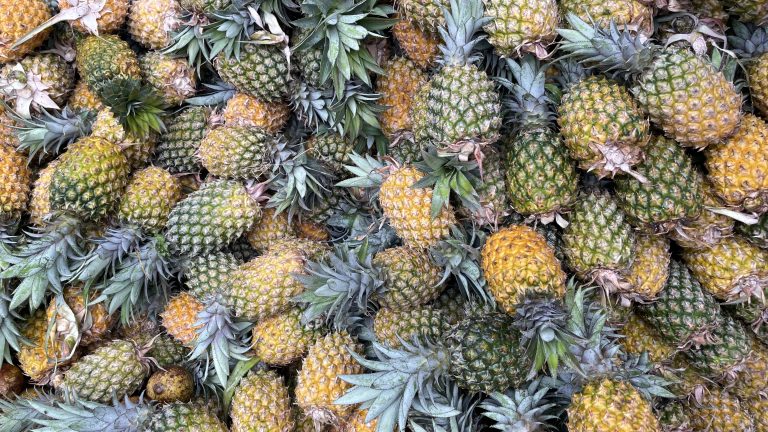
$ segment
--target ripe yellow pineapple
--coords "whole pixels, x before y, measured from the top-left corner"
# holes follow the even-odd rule
[[[642,300],[652,300],[663,289],[667,281],[671,257],[669,241],[662,236],[648,235],[637,235],[636,240],[634,258],[626,278],[631,286],[628,293],[620,294]]]
[[[293,414],[288,389],[280,376],[276,372],[269,370],[262,370],[251,372],[241,380],[234,394],[231,410],[232,426],[232,432],[267,431],[272,432],[292,432],[294,428]]]
[[[106,108],[99,98],[88,86],[84,80],[79,80],[76,85],[69,99],[69,107],[75,110],[88,110],[98,112]]]
[[[31,223],[38,226],[42,226],[47,216],[51,213],[50,196],[50,186],[53,176],[54,171],[59,163],[59,158],[50,163],[38,173],[38,177],[34,183],[32,193],[29,204],[29,210]]]
[[[691,398],[685,402],[684,411],[690,420],[690,427],[695,431],[718,432],[747,431],[753,431],[753,425],[749,416],[744,410],[739,400],[726,392],[712,388],[709,392],[703,393],[703,397],[698,400]]]
[[[255,356],[269,365],[282,366],[287,365],[301,358],[315,341],[319,333],[310,326],[303,324],[301,320],[301,309],[295,307],[283,313],[265,319],[256,324],[252,331],[252,349]]]
[[[647,352],[650,361],[657,363],[671,359],[675,352],[675,348],[660,339],[656,330],[636,314],[631,313],[627,321],[622,328],[621,333],[624,337],[620,341],[626,352],[635,355],[640,355]]]
[[[377,92],[382,95],[379,103],[388,108],[380,115],[380,122],[383,133],[392,140],[396,138],[399,132],[412,130],[412,126],[410,114],[415,94],[427,83],[427,75],[417,68],[414,62],[404,58],[394,58],[385,65],[385,73],[377,82]]]
[[[15,41],[19,39],[51,17],[50,10],[43,0],[0,0],[0,10],[3,14],[0,20],[0,64],[21,59],[41,45],[47,38],[49,31],[42,31],[29,40],[17,47],[12,47]]]
[[[274,101],[266,102],[244,93],[236,93],[232,98],[228,100],[222,114],[225,124],[239,126],[247,126],[260,128],[271,134],[276,133],[283,129],[289,118],[291,113],[289,106],[281,101]]]
[[[652,33],[653,15],[654,11],[652,5],[640,0],[614,0],[607,2],[600,0],[561,0],[560,5],[562,14],[573,13],[585,20],[593,20],[602,26],[607,26],[610,22],[614,23],[619,27],[630,28],[648,34]]]
[[[72,359],[72,346],[63,342],[49,331],[49,322],[46,311],[39,309],[27,319],[25,324],[21,329],[21,334],[30,343],[21,345],[17,356],[19,366],[25,375],[35,382],[46,383],[49,378],[49,373],[56,368],[67,365]]]
[[[295,237],[295,232],[289,221],[286,212],[276,214],[275,208],[266,208],[262,211],[260,219],[254,223],[249,231],[247,231],[246,236],[249,244],[258,252],[264,252],[278,240]]]
[[[421,29],[408,20],[400,19],[392,28],[392,32],[394,37],[407,56],[422,69],[427,69],[435,64],[439,53],[439,38],[434,34]]]
[[[341,427],[342,432],[377,432],[378,418],[370,422],[366,422],[366,417],[368,414],[368,410],[357,410],[346,420],[342,428]]]
[[[197,338],[196,332],[202,325],[196,325],[198,320],[197,315],[204,310],[204,304],[187,292],[182,292],[169,300],[161,314],[162,322],[168,333],[177,340],[188,346],[192,346]]]
[[[561,297],[565,294],[565,282],[566,276],[553,250],[547,243],[545,238],[531,228],[523,225],[511,225],[489,236],[483,249],[481,258],[484,274],[491,292],[501,308],[508,313],[514,314],[517,304],[528,295],[543,295]]]
[[[12,219],[17,219],[26,208],[29,199],[30,185],[30,172],[27,166],[27,158],[18,152],[13,148],[1,143],[0,144],[0,221]]]
[[[306,415],[312,419],[316,424],[338,424],[351,413],[354,407],[333,403],[353,387],[339,377],[343,375],[351,375],[363,373],[363,367],[351,356],[350,351],[362,354],[362,348],[346,331],[332,333],[318,340],[310,349],[303,362],[298,378],[296,389],[296,402]]]
[[[557,1],[553,0],[484,0],[485,10],[485,15],[491,18],[484,28],[488,35],[488,39],[500,56],[508,57],[518,56],[523,52],[531,52],[541,59],[548,56],[547,47],[556,37],[556,28],[560,19]]]
[[[604,379],[587,384],[582,391],[573,396],[571,405],[568,409],[568,426],[570,431],[575,432],[660,432],[661,428],[649,402],[642,397],[638,390],[627,382]]]
[[[72,26],[77,30],[82,33],[104,34],[117,32],[123,25],[128,14],[129,4],[129,0],[104,0],[102,8],[96,13],[91,14],[83,19],[78,19],[71,22]],[[59,9],[63,11],[70,8],[77,9],[81,9],[85,7],[89,7],[89,0],[58,0]],[[96,27],[92,27],[91,17],[95,20]]]
[[[330,240],[330,236],[328,232],[322,224],[317,223],[307,220],[302,220],[297,223],[295,227],[296,235],[300,238],[318,242],[322,242]]]
[[[132,2],[128,19],[128,26],[129,32],[133,39],[148,48],[157,50],[167,47],[171,41],[171,32],[177,28],[181,23],[179,15],[181,14],[181,8],[177,0],[137,0]]]

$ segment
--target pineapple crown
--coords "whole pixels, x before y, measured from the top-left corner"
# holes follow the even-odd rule
[[[515,83],[503,78],[496,78],[500,83],[510,91],[510,97],[504,102],[511,112],[516,124],[522,125],[522,127],[550,127],[555,117],[552,108],[552,102],[548,94],[546,83],[546,73],[547,67],[542,65],[535,56],[529,54],[521,59],[519,63],[512,59],[507,59],[507,64],[516,82]]]
[[[437,384],[435,399],[441,404],[448,407],[452,407],[453,412],[442,413],[436,416],[430,402],[415,398],[410,416],[409,417],[409,425],[414,432],[474,432],[482,429],[479,425],[481,418],[475,414],[481,399],[478,394],[470,394],[460,389],[452,380]],[[452,414],[456,411],[460,414]]]
[[[367,211],[349,200],[341,201],[339,207],[328,219],[326,223],[329,228],[333,243],[344,243],[353,248],[364,245],[373,253],[386,249],[395,245],[398,239],[394,230],[385,220],[379,209],[372,208]]]
[[[474,52],[475,47],[480,41],[484,40],[485,36],[475,36],[492,18],[484,16],[482,0],[451,0],[448,8],[443,8],[443,13],[445,17],[445,25],[439,28],[439,32],[444,42],[440,47],[442,55],[439,61],[443,66],[458,66],[471,64],[479,60],[480,56]]]
[[[96,246],[85,255],[76,257],[76,267],[71,279],[78,282],[82,282],[89,286],[98,279],[104,280],[114,275],[115,268],[128,254],[136,252],[145,239],[140,230],[132,227],[121,227],[119,228],[108,228],[102,237],[90,240]]]
[[[485,240],[485,233],[473,226],[467,229],[455,224],[451,229],[450,237],[440,241],[430,248],[430,254],[433,261],[444,269],[443,276],[440,282],[441,285],[452,275],[465,298],[477,298],[483,303],[492,305],[496,302],[493,297],[487,290],[487,284],[480,266],[480,249]]]
[[[556,30],[563,39],[559,47],[578,60],[588,68],[594,68],[616,77],[621,77],[628,80],[642,73],[652,62],[658,47],[648,42],[647,38],[640,33],[634,34],[629,29],[619,30],[615,23],[611,22],[608,28],[603,28],[596,23],[590,24],[570,12],[566,18],[571,28]]]
[[[195,346],[190,356],[191,360],[202,358],[212,362],[220,386],[226,389],[229,378],[231,360],[248,360],[245,354],[249,351],[249,345],[243,342],[250,324],[246,322],[234,322],[231,312],[222,295],[218,294],[206,298],[204,302],[205,308],[198,314],[195,326],[200,326],[196,332]]]
[[[479,166],[477,161],[463,159],[461,155],[450,152],[442,152],[429,143],[422,152],[422,160],[414,164],[425,175],[412,186],[416,188],[432,188],[433,192],[431,207],[431,215],[433,219],[439,215],[443,207],[450,208],[450,197],[452,192],[461,201],[462,205],[473,211],[479,210],[481,206],[476,188],[481,185]]]
[[[243,43],[251,43],[266,45],[283,45],[286,57],[290,59],[290,52],[288,48],[288,36],[284,33],[276,16],[269,12],[257,10],[251,0],[237,0],[225,10],[215,12],[209,16],[211,22],[205,26],[202,31],[210,50],[207,57],[207,61],[222,53],[227,60],[232,57],[239,59]]]
[[[757,26],[750,23],[744,23],[734,20],[732,24],[733,35],[728,36],[728,41],[732,51],[741,57],[749,59],[756,58],[768,52],[768,28],[761,26]]]
[[[68,106],[61,111],[52,111],[42,110],[41,115],[37,117],[25,118],[11,114],[12,118],[21,126],[16,126],[18,138],[20,143],[19,150],[28,152],[30,162],[37,156],[39,162],[51,155],[55,156],[61,153],[67,146],[83,136],[89,135],[96,115],[90,111],[73,112]]]
[[[159,133],[164,131],[165,127],[161,118],[164,113],[165,104],[162,98],[148,85],[143,85],[140,81],[133,79],[118,78],[106,82],[99,86],[98,93],[102,101],[108,106],[127,132],[135,137],[142,138],[148,136],[152,131]]]
[[[384,38],[383,32],[398,21],[387,17],[395,12],[391,5],[379,4],[379,0],[308,0],[301,2],[301,10],[304,17],[292,22],[298,28],[307,30],[304,36],[294,49],[299,52],[315,48],[321,49],[323,54],[320,67],[321,82],[325,82],[330,79],[335,90],[336,97],[340,99],[345,90],[345,83],[354,77],[371,87],[369,71],[378,74],[384,73],[364,42],[366,38]]]
[[[18,352],[20,348],[19,342],[22,337],[16,325],[16,321],[21,317],[13,310],[9,308],[11,299],[7,294],[4,286],[0,283],[0,332],[3,336],[0,341],[0,367],[3,367],[3,361],[12,365],[12,350]]]
[[[541,380],[534,380],[526,388],[510,390],[505,393],[494,392],[478,406],[485,411],[481,414],[494,422],[493,428],[503,431],[537,431],[554,429],[550,423],[558,417],[552,413],[557,404],[550,397],[549,393],[551,389],[542,384]]]

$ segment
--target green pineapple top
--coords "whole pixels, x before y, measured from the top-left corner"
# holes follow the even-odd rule
[[[546,76],[547,66],[541,64],[535,56],[528,54],[518,62],[507,58],[507,64],[516,82],[512,82],[503,78],[498,78],[502,85],[509,89],[511,93],[505,104],[511,112],[516,124],[521,128],[535,128],[539,127],[550,128],[555,119],[552,103],[546,84]]]
[[[728,36],[728,41],[732,51],[740,57],[748,59],[753,59],[759,57],[768,52],[768,28],[747,23],[747,24],[737,21],[733,21],[732,24],[733,35]]]
[[[451,0],[449,9],[442,9],[445,16],[445,25],[438,28],[443,41],[440,47],[442,55],[438,61],[444,66],[460,66],[474,63],[480,59],[480,55],[474,51],[477,44],[487,36],[477,34],[492,18],[483,16],[483,4],[481,0]]]

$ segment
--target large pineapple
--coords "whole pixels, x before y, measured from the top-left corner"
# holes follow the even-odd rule
[[[156,232],[162,230],[165,226],[169,215],[174,206],[182,197],[181,185],[179,180],[161,168],[151,166],[135,173],[129,182],[123,195],[118,210],[118,217],[124,222],[135,225],[149,232]]]
[[[256,179],[267,173],[272,168],[271,157],[273,148],[276,144],[276,139],[259,128],[226,125],[210,131],[200,143],[198,151],[202,166],[206,168],[211,174],[221,178],[238,179]]]
[[[387,308],[380,309],[376,314],[373,321],[373,331],[378,342],[394,347],[402,346],[401,340],[408,342],[416,338],[423,340],[427,338],[431,340],[438,340],[447,330],[448,326],[441,310],[430,306],[398,310]]]
[[[264,431],[275,432],[290,432],[294,431],[293,415],[291,408],[291,401],[282,377],[273,371],[267,370],[261,370],[250,373],[241,380],[235,391],[232,401],[231,415],[232,421],[232,432]]]
[[[189,107],[167,122],[166,132],[162,135],[157,147],[156,152],[158,163],[173,174],[186,173],[195,173],[201,170],[200,161],[197,154],[200,144],[206,133],[209,115],[209,110],[204,107]]]
[[[559,12],[556,0],[515,0],[511,1],[497,0],[484,0],[485,10],[485,15],[492,18],[483,28],[488,34],[488,40],[493,46],[498,54],[505,57],[519,56],[523,52],[532,52],[542,59],[548,56],[547,47],[556,37],[556,28],[559,22]]]
[[[0,10],[4,11],[4,15],[0,22],[0,63],[5,63],[21,59],[44,43],[50,31],[44,31],[37,34],[32,38],[20,44],[15,44],[15,42],[51,17],[50,11],[43,0],[24,0],[20,1],[10,0],[1,0],[0,5]]]
[[[573,53],[587,65],[632,80],[631,90],[640,104],[648,113],[652,122],[664,130],[665,134],[685,146],[700,148],[722,141],[734,133],[741,119],[741,96],[721,72],[716,70],[709,61],[686,49],[678,48],[661,48],[649,42],[641,35],[634,35],[628,31],[612,31],[588,24],[573,14],[569,14],[567,19],[572,29],[558,31],[564,39],[562,47],[566,52]]]
[[[287,365],[302,358],[319,334],[314,328],[312,324],[303,324],[301,318],[301,309],[294,307],[286,311],[262,320],[255,325],[252,331],[252,345],[253,353],[262,361],[270,365],[281,366]]]
[[[136,79],[141,79],[141,71],[138,59],[127,43],[115,35],[105,35],[101,36],[87,36],[80,41],[77,46],[77,68],[80,76],[92,91],[97,92],[108,81],[121,78]]]
[[[576,432],[660,432],[661,428],[658,420],[653,413],[651,404],[633,386],[626,382],[609,379],[604,379],[589,383],[578,393],[573,396],[571,404],[568,409],[568,422],[569,430]]]
[[[715,191],[728,205],[743,208],[748,211],[764,212],[768,207],[768,176],[765,168],[768,164],[768,124],[754,115],[746,114],[743,119],[740,127],[732,137],[722,143],[709,147],[706,152],[706,164],[709,178]]]
[[[15,149],[4,144],[0,144],[0,222],[19,218],[26,209],[29,198],[31,177],[27,164],[26,158]]]
[[[372,262],[373,266],[379,270],[379,274],[383,283],[383,290],[374,297],[381,306],[401,310],[405,310],[423,305],[435,299],[443,290],[441,269],[433,263],[428,253],[423,249],[404,247],[393,247],[377,253]]]
[[[553,251],[542,236],[529,227],[522,225],[511,225],[488,237],[482,251],[482,268],[490,290],[500,307],[509,314],[514,314],[516,307],[525,297],[532,296],[561,297],[565,291],[565,274]]]

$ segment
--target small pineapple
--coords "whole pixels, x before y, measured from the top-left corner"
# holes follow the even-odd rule
[[[77,69],[82,80],[87,84],[91,91],[98,93],[100,87],[111,80],[120,78],[141,79],[141,71],[138,58],[125,41],[114,35],[91,36],[84,37],[77,45]]]
[[[80,346],[88,346],[96,344],[102,340],[110,330],[115,318],[109,314],[105,303],[95,303],[96,295],[92,291],[87,300],[82,286],[69,286],[64,289],[63,296],[50,302],[46,311],[46,322],[52,322],[56,324],[51,331],[57,333],[56,338],[60,338],[59,334],[65,337],[71,330],[70,326],[76,326],[80,334]],[[59,310],[60,303],[64,303],[69,310]],[[69,315],[70,311],[74,316],[74,323]]]
[[[439,37],[435,34],[421,29],[406,19],[400,19],[392,28],[392,32],[393,36],[407,57],[422,69],[426,69],[432,66],[436,63],[439,52]]]
[[[289,106],[281,101],[264,102],[257,98],[244,93],[236,93],[233,97],[228,100],[222,114],[224,121],[226,125],[253,127],[262,129],[269,134],[275,134],[282,130],[288,121],[291,113]]]
[[[701,249],[711,247],[719,243],[721,239],[731,236],[734,232],[735,222],[732,218],[709,210],[709,208],[726,208],[726,204],[717,195],[712,184],[702,173],[698,172],[702,210],[697,218],[682,220],[668,234],[677,244],[686,249]]]
[[[169,214],[178,201],[182,199],[182,193],[180,181],[169,173],[161,168],[151,166],[135,173],[129,182],[123,195],[118,210],[118,216],[123,222],[135,225],[149,232],[159,232],[165,227]]]
[[[183,402],[189,402],[194,395],[194,380],[192,374],[185,368],[178,366],[169,366],[157,371],[150,376],[146,385],[146,393],[148,398],[160,403]]]
[[[71,24],[74,29],[82,33],[89,33],[95,35],[117,32],[123,25],[128,14],[130,1],[126,0],[104,0],[100,7],[94,8],[88,0],[58,0],[58,7],[60,11],[60,15],[67,15],[67,11],[78,11],[74,20],[69,19]]]
[[[283,378],[273,371],[269,370],[261,370],[259,371],[251,372],[242,379],[235,390],[230,414],[232,419],[232,432],[266,431],[273,432],[292,432],[294,428],[293,415],[288,389],[284,383]]]
[[[4,66],[0,71],[0,93],[3,93],[5,102],[13,104],[16,112],[23,117],[29,118],[31,110],[38,112],[47,109],[58,109],[64,105],[73,89],[75,82],[75,73],[71,65],[60,56],[52,53],[42,53],[28,56],[17,63]]]
[[[303,357],[315,341],[319,334],[311,325],[305,325],[301,319],[301,309],[294,307],[287,311],[262,320],[255,325],[252,331],[252,349],[255,356],[269,365],[282,366],[290,364]]]
[[[627,276],[632,295],[641,300],[653,300],[663,290],[668,280],[671,257],[669,241],[662,236],[638,235],[636,241],[635,255]]]
[[[187,346],[193,346],[197,338],[197,332],[202,326],[197,324],[198,320],[198,316],[204,309],[204,304],[192,295],[186,292],[182,292],[169,300],[161,314],[163,325],[169,334],[177,340]]]
[[[311,136],[305,143],[306,148],[312,156],[319,160],[328,166],[333,172],[340,173],[344,172],[344,166],[352,163],[349,156],[354,150],[354,143],[344,136],[331,132],[327,132]]]
[[[234,56],[227,58],[223,53],[216,57],[214,64],[222,79],[227,83],[233,86],[239,91],[267,102],[275,101],[284,96],[288,89],[289,71],[288,60],[280,47],[275,45],[264,45],[248,43],[242,45],[239,59]]]
[[[425,30],[433,33],[437,33],[439,27],[445,23],[443,10],[449,7],[449,0],[403,0],[399,2],[398,7],[403,19],[411,22],[418,27]]]

